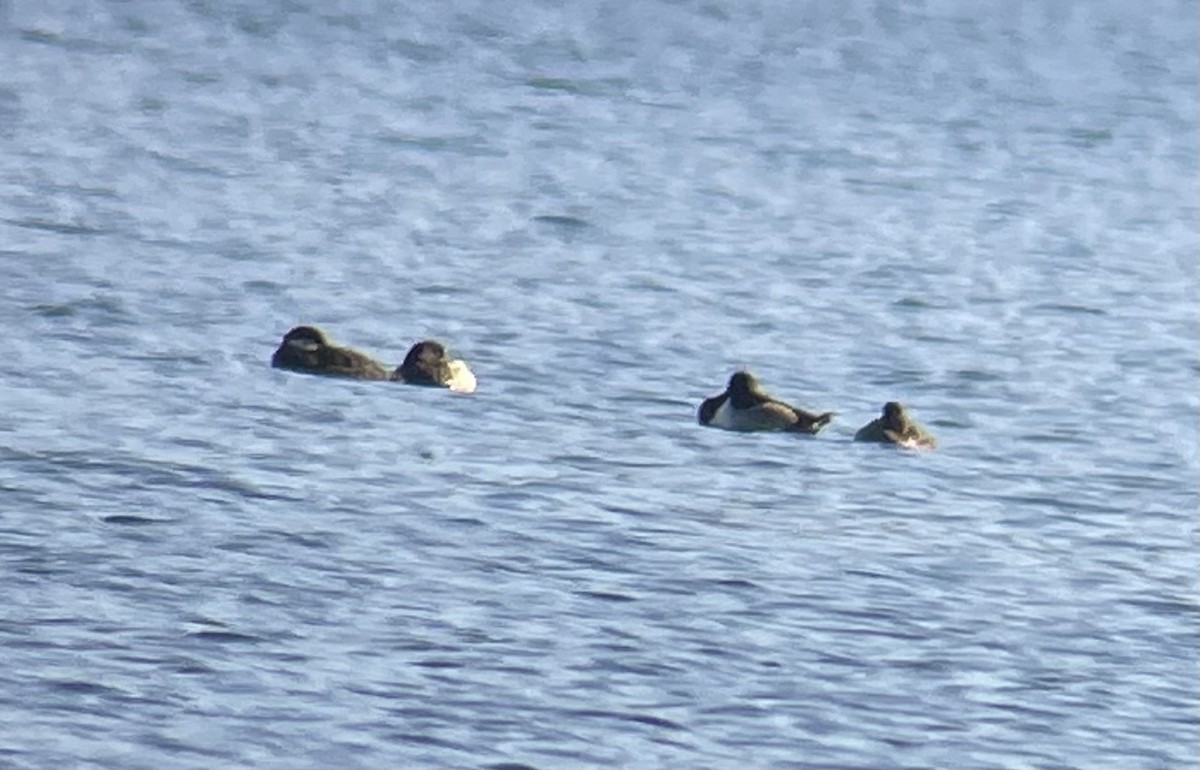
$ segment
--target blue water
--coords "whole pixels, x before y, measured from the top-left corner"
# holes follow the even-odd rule
[[[1197,21],[1194,3],[1159,0],[874,3],[706,2],[323,3],[307,0],[6,0],[0,17],[0,569],[0,766],[527,766],[1182,767],[1200,764]],[[307,322],[394,365],[414,340],[435,336],[472,364],[481,385],[475,396],[282,373],[266,365],[281,334]],[[695,406],[744,365],[779,397],[839,416],[820,437],[733,434],[696,426]],[[850,441],[889,399],[904,401],[941,442],[933,454],[897,451]]]

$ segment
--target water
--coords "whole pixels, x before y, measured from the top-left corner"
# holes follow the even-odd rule
[[[15,766],[968,766],[1183,767],[1200,761],[1197,568],[1197,18],[1189,2],[1035,2],[990,8],[969,2],[803,4],[716,2],[370,4],[11,0],[0,6],[0,325],[0,549],[7,592],[0,618],[0,764]],[[471,363],[481,382],[476,396],[291,375],[266,366],[280,335],[306,322],[394,364],[416,338],[440,337]],[[744,365],[782,398],[840,415],[822,436],[740,435],[699,428],[693,410]],[[941,441],[936,453],[895,452],[849,440],[890,398],[904,401]]]

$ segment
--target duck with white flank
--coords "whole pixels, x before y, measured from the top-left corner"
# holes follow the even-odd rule
[[[442,343],[430,340],[425,340],[412,345],[403,362],[391,375],[392,380],[417,385],[448,388],[453,391],[463,393],[473,393],[476,388],[476,378],[463,360],[450,358]]]
[[[768,431],[775,430],[817,434],[836,415],[832,412],[817,414],[788,404],[765,393],[754,376],[749,371],[737,371],[730,377],[726,390],[719,395],[704,400],[698,411],[698,418],[701,425],[736,431]]]

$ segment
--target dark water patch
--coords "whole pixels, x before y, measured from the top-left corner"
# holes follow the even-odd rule
[[[273,502],[287,502],[296,503],[305,502],[306,497],[265,491],[253,486],[248,483],[234,480],[213,479],[208,481],[194,481],[187,485],[195,488],[208,489],[231,492],[237,496],[249,500]]]
[[[95,236],[112,234],[112,230],[82,224],[59,222],[40,219],[2,219],[1,221],[22,228],[50,232],[63,235],[82,236]]]
[[[127,47],[100,41],[74,37],[67,37],[51,31],[40,29],[31,28],[20,30],[20,38],[27,42],[41,44],[73,52],[96,54],[107,54],[127,52]],[[0,15],[5,11],[0,6]]]
[[[485,670],[505,674],[513,675],[524,678],[528,678],[541,676],[544,672],[539,668],[531,666],[503,663],[488,663],[477,667],[481,670]]]
[[[637,601],[637,598],[626,594],[612,592],[583,590],[574,592],[577,595],[596,599],[608,602],[632,602]]]
[[[601,502],[597,504],[601,510],[642,519],[655,515],[653,512],[640,510],[625,506]]]
[[[320,550],[329,550],[335,547],[340,538],[338,534],[330,532],[308,535],[301,533],[275,530],[275,531],[268,530],[263,533],[265,536],[278,538],[307,549]]]
[[[1058,432],[1054,433],[1028,433],[1022,434],[1018,437],[1019,441],[1034,444],[1056,445],[1089,446],[1094,443],[1094,436],[1084,435],[1074,432]]]
[[[607,637],[623,639],[640,643],[641,639],[640,635],[623,629],[615,625],[609,624],[605,624],[598,629]]]
[[[1019,715],[1023,717],[1034,717],[1049,732],[1053,731],[1052,725],[1056,723],[1062,717],[1062,712],[1039,707],[1029,703],[1023,698],[1015,698],[1008,700],[996,700],[986,694],[980,697],[971,697],[970,693],[964,693],[965,699],[969,704],[983,706],[1010,715]],[[1001,721],[1012,717],[998,717],[978,716],[980,722]],[[1024,694],[1022,689],[1013,691],[1018,695]],[[1024,724],[1026,728],[1032,729],[1033,724]]]
[[[926,369],[918,369],[902,366],[894,366],[886,371],[867,371],[868,383],[878,386],[907,386],[911,385],[920,386],[929,382],[933,373]]]
[[[220,72],[213,70],[202,71],[200,70],[185,70],[181,74],[185,81],[191,84],[198,85],[213,85],[222,82],[222,76]]]
[[[395,133],[385,133],[377,135],[377,140],[382,144],[440,153],[449,153],[472,157],[483,157],[502,158],[510,155],[508,150],[492,146],[484,138],[470,135],[446,136],[419,136]]]
[[[496,763],[484,765],[485,770],[540,770],[536,766],[523,764],[518,762],[499,762]]]
[[[645,394],[636,394],[630,400],[637,403],[652,406],[668,407],[674,412],[686,413],[689,422],[694,419],[698,403],[693,401],[680,398],[674,398]]]
[[[732,588],[740,590],[763,590],[761,586],[749,580],[735,578],[731,579],[720,579],[705,581],[711,585],[723,588]]]
[[[450,53],[445,47],[407,39],[392,40],[388,45],[388,50],[404,58],[418,63],[429,64],[445,61],[450,58]]]
[[[106,187],[98,187],[85,184],[63,184],[59,185],[50,185],[49,188],[73,197],[120,201],[120,195],[116,190]]]
[[[97,683],[79,680],[58,680],[44,683],[51,689],[74,695],[87,695],[110,696],[120,693],[120,691]]]
[[[465,663],[458,661],[440,659],[429,659],[427,660],[416,661],[412,664],[420,668],[435,669],[461,669],[466,667]]]
[[[203,624],[210,627],[201,628],[197,631],[188,631],[184,636],[189,639],[196,639],[202,642],[233,643],[252,643],[265,642],[263,638],[250,633],[241,633],[237,631],[226,631],[226,624],[217,620],[212,620],[203,615],[195,615],[189,620],[194,624]]]
[[[242,282],[242,287],[249,292],[271,295],[277,295],[285,291],[287,287],[282,284],[269,280],[255,279]]]
[[[1200,604],[1183,600],[1133,599],[1124,599],[1122,603],[1148,610],[1155,614],[1169,617],[1192,616],[1193,620],[1200,619]]]
[[[147,745],[161,750],[169,755],[176,761],[185,766],[226,766],[236,764],[236,754],[216,748],[184,742],[158,732],[148,731],[138,739]],[[194,762],[186,759],[187,755],[195,755],[205,760],[201,762]],[[221,761],[210,764],[211,759]]]
[[[131,324],[134,320],[125,309],[121,299],[113,296],[95,295],[95,296],[58,303],[42,303],[30,307],[31,312],[41,317],[51,319],[71,318],[78,315],[87,315],[96,322],[125,325]],[[89,341],[89,335],[82,338]]]
[[[645,274],[640,274],[630,278],[628,286],[632,291],[676,295],[680,293],[675,278],[667,276],[663,277]]]
[[[606,675],[619,674],[628,674],[640,677],[655,678],[676,675],[686,672],[684,667],[670,664],[642,659],[631,658],[631,652],[622,650],[618,652],[618,657],[614,659],[601,659],[586,668],[602,672]],[[602,650],[603,646],[598,646],[594,649]]]
[[[461,517],[454,517],[447,519],[445,523],[461,527],[474,529],[477,528],[485,528],[490,526],[489,522],[477,517],[472,517],[465,516]]]
[[[969,382],[980,382],[984,383],[1001,382],[1007,379],[1006,375],[997,371],[991,371],[978,368],[969,368],[967,369],[960,369],[952,373],[955,378]]]
[[[1042,303],[1031,306],[1030,311],[1048,311],[1055,314],[1064,313],[1069,314],[1099,316],[1104,316],[1109,315],[1107,311],[1101,308],[1075,304],[1061,303]]]
[[[757,719],[769,716],[771,712],[770,708],[751,703],[735,702],[709,706],[703,706],[697,709],[697,713],[701,715],[719,715],[742,716]]]
[[[400,681],[392,681],[369,683],[350,681],[345,686],[345,691],[389,702],[404,702],[407,694],[411,692],[412,686],[410,682]],[[432,708],[421,706],[389,706],[384,709],[388,715],[408,719],[432,719],[437,717],[439,712]]]
[[[583,96],[604,96],[623,92],[628,89],[630,84],[628,80],[620,78],[581,79],[547,76],[537,76],[525,79],[524,85],[537,91],[548,92],[560,92]]]
[[[202,240],[185,240],[154,235],[148,235],[141,233],[123,233],[119,234],[138,243],[160,248],[168,251],[191,255],[198,254],[208,254],[208,245]]]
[[[164,667],[167,670],[177,674],[192,676],[204,676],[216,673],[217,669],[200,660],[187,659],[183,659],[169,664]]]
[[[10,565],[14,572],[27,575],[38,576],[70,575],[76,573],[78,569],[78,565],[59,559],[53,559],[45,557],[34,557],[32,558],[22,559]]]
[[[1009,494],[997,493],[994,497],[999,502],[1010,503],[1038,508],[1050,508],[1065,514],[1084,513],[1109,514],[1119,514],[1125,512],[1126,508],[1089,502],[1076,495],[1067,495],[1063,497],[1054,497],[1046,495],[1030,494]],[[1108,547],[1121,547],[1121,541],[1111,541]],[[1077,525],[1088,523],[1078,519],[1073,522]],[[1138,547],[1135,543],[1130,546]]]
[[[871,190],[875,189],[889,191],[915,192],[922,189],[922,184],[916,180],[906,180],[899,178],[887,178],[871,179],[860,177],[848,177],[843,178],[843,183],[849,186]]]
[[[433,746],[467,752],[473,748],[464,744],[424,733],[402,733],[391,733],[384,736],[386,740],[408,744]]]
[[[406,639],[389,645],[388,649],[392,650],[410,652],[427,652],[450,653],[460,650],[458,646],[441,642],[437,642],[427,639]]]
[[[972,429],[973,424],[957,420],[951,417],[935,417],[935,418],[921,420],[934,428],[965,429]]]
[[[473,568],[485,573],[503,573],[509,575],[528,575],[536,571],[538,565],[533,559],[524,559],[517,557],[511,557],[504,559],[480,559],[476,558],[468,559]]]
[[[435,296],[473,296],[477,289],[473,286],[469,286],[445,284],[430,284],[416,287],[416,292],[422,295]]]
[[[541,224],[551,225],[557,227],[575,230],[581,230],[591,228],[592,224],[586,220],[579,217],[568,215],[539,215],[532,217],[532,221]]]
[[[270,554],[270,547],[256,535],[242,535],[216,544],[212,547],[223,552],[260,556]]]
[[[16,91],[6,87],[0,86],[0,137],[10,138],[14,135],[21,120],[22,110],[20,94]]]
[[[673,101],[639,98],[631,93],[628,93],[624,95],[628,103],[653,109],[674,112],[685,112],[692,108],[690,101]]]
[[[856,636],[881,638],[915,642],[929,640],[929,634],[902,631],[895,627],[881,627],[854,625],[846,622],[840,617],[842,613],[837,613],[836,620],[836,625],[814,624],[815,628],[830,631],[836,630],[838,634],[852,638]],[[879,615],[878,618],[881,622],[894,623],[894,619],[886,615]]]
[[[286,13],[277,13],[252,6],[245,6],[235,14],[235,25],[238,30],[252,37],[259,38],[265,40],[273,38],[285,27],[287,19]]]
[[[167,169],[185,174],[210,177],[229,180],[235,179],[244,174],[223,169],[213,165],[200,162],[180,156],[153,150],[146,150],[147,155],[158,162]]]
[[[301,653],[285,652],[267,652],[260,655],[263,659],[280,663],[287,664],[288,669],[300,669],[312,662],[312,657]],[[296,639],[303,638],[300,634],[284,634],[285,638]]]
[[[642,648],[640,644],[606,643],[599,643],[590,646],[593,649],[611,653],[626,654],[631,654],[639,652]]]
[[[143,526],[156,524],[173,523],[175,519],[164,519],[147,517],[132,515],[116,514],[103,517],[101,519],[104,523],[125,526]]]
[[[683,731],[687,729],[683,725],[666,718],[648,714],[625,712],[621,712],[593,709],[584,709],[580,710],[567,710],[566,715],[573,717],[577,717],[581,719],[599,719],[646,725],[657,728],[678,731]]]
[[[574,94],[584,94],[584,82],[564,78],[548,77],[534,77],[525,80],[525,84],[530,87],[539,90],[558,91],[562,91]]]
[[[1103,129],[1071,128],[1065,133],[1068,143],[1075,146],[1085,148],[1094,148],[1102,144],[1110,143],[1114,137],[1111,130]]]
[[[138,99],[136,105],[137,110],[144,115],[157,116],[164,112],[168,106],[168,102],[160,98],[148,96],[143,96]]]
[[[6,454],[30,466],[31,470],[71,475],[77,479],[82,474],[107,474],[121,478],[127,487],[158,487],[171,489],[188,488],[192,489],[226,491],[248,499],[296,502],[299,498],[262,491],[247,483],[230,477],[223,473],[206,467],[158,461],[143,457],[128,457],[120,455],[99,456],[86,452],[65,450],[25,452],[10,449]],[[112,486],[110,481],[103,481],[104,485]]]
[[[1129,489],[1172,491],[1179,488],[1178,479],[1167,474],[1179,471],[1176,465],[1162,465],[1157,469],[1164,471],[1164,475],[1160,476],[1150,474],[1138,475],[1123,473],[1094,473],[1089,476],[1092,483],[1098,486],[1113,486],[1118,488]],[[1152,467],[1150,463],[1147,468]]]
[[[945,672],[954,671],[956,664],[954,660],[947,658],[904,658],[890,659],[884,661],[887,666],[899,669],[923,672]]]
[[[178,447],[208,451],[215,451],[219,448],[212,441],[188,437],[175,437],[170,439],[171,444]]]
[[[252,592],[244,592],[238,596],[238,601],[243,604],[261,606],[277,607],[286,605],[286,600],[279,598],[268,598],[258,593]],[[172,581],[177,583],[183,581]]]
[[[230,631],[214,630],[205,630],[186,634],[187,637],[195,640],[220,644],[255,644],[266,641],[262,638],[254,635]]]
[[[592,470],[599,471],[605,467],[615,468],[634,469],[671,468],[679,467],[680,463],[676,459],[667,457],[648,458],[644,459],[624,458],[624,459],[611,456],[600,460],[593,466]],[[579,470],[587,470],[587,466],[579,466]],[[642,433],[641,429],[635,431],[635,433]],[[579,489],[587,489],[585,484]]]
[[[984,210],[987,214],[992,215],[996,218],[1012,218],[1025,217],[1036,209],[1036,205],[1032,201],[1015,198],[1009,198],[989,202],[984,206]]]
[[[509,638],[495,636],[481,629],[475,628],[454,628],[452,632],[455,638],[468,645],[491,644],[503,644],[513,641]]]

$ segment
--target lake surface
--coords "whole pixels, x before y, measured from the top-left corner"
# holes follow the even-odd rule
[[[1200,763],[1198,360],[1197,17],[1193,2],[1022,2],[582,2],[320,3],[307,0],[6,0],[0,6],[0,551],[6,594],[0,618],[0,765],[19,767],[371,766],[550,767],[1185,767]],[[476,395],[293,375],[267,366],[283,332],[303,322],[395,365],[415,339],[438,337],[473,365]],[[783,399],[839,415],[819,437],[733,434],[697,426],[695,408],[743,366]],[[887,400],[902,400],[940,439],[936,453],[902,452],[850,440]]]

